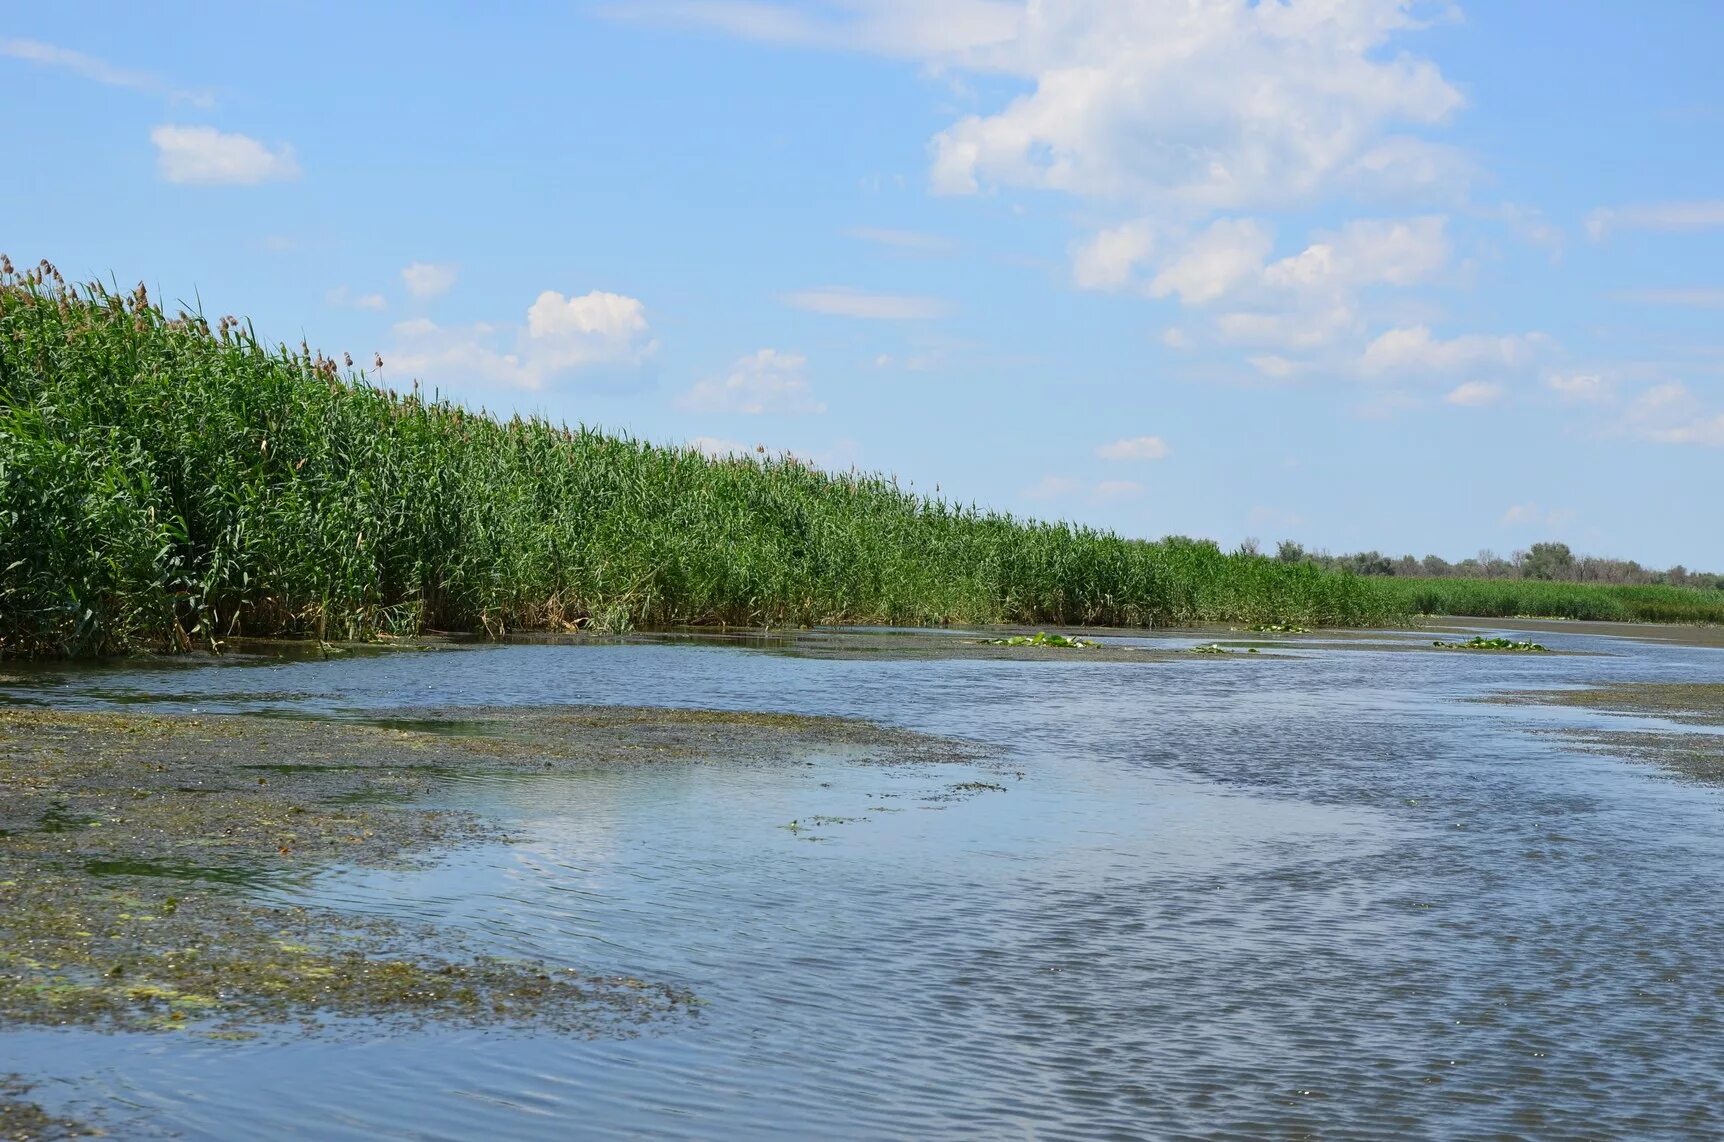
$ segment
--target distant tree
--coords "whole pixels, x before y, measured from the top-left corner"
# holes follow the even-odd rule
[[[1276,559],[1284,563],[1296,563],[1306,560],[1307,555],[1302,545],[1292,540],[1282,540],[1277,544]]]
[[[1455,574],[1455,567],[1437,555],[1427,555],[1421,562],[1421,573],[1430,577],[1447,577]]]
[[[1249,556],[1255,556],[1259,554],[1259,540],[1255,537],[1247,537],[1241,542],[1238,553]]]
[[[1567,544],[1559,542],[1540,542],[1533,545],[1520,561],[1520,570],[1524,578],[1543,580],[1563,580],[1572,578],[1575,570],[1575,559]]]

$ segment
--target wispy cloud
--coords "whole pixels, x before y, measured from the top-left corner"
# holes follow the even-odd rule
[[[923,296],[875,293],[839,287],[824,287],[793,292],[784,296],[783,301],[794,308],[822,314],[874,320],[922,320],[940,317],[949,312],[951,307],[944,300]]]
[[[100,84],[134,91],[201,108],[213,106],[214,96],[206,90],[192,90],[179,88],[153,73],[120,67],[85,53],[36,40],[0,37],[0,55],[60,70]]]
[[[1652,288],[1624,291],[1616,295],[1619,300],[1651,305],[1704,308],[1724,308],[1724,288],[1697,287],[1693,288]]]
[[[405,287],[414,298],[424,299],[439,296],[448,292],[455,285],[458,275],[458,268],[451,264],[440,264],[416,262],[404,267],[400,275]]]
[[[1594,210],[1588,217],[1585,224],[1589,237],[1600,241],[1614,231],[1633,230],[1680,232],[1724,228],[1724,199],[1632,204]]]
[[[1113,461],[1154,461],[1163,459],[1170,453],[1167,444],[1158,436],[1141,436],[1117,440],[1097,447],[1095,453],[1100,458]]]
[[[1504,394],[1502,386],[1485,382],[1472,381],[1456,386],[1445,395],[1444,401],[1450,405],[1473,408],[1490,406],[1500,402]]]
[[[160,125],[151,131],[150,138],[157,150],[158,169],[163,179],[171,183],[194,185],[253,185],[274,181],[290,181],[299,178],[300,170],[292,148],[284,144],[272,149],[259,141],[241,134],[226,133],[209,126]]]
[[[381,293],[355,293],[344,284],[326,293],[326,304],[339,308],[349,308],[373,311],[384,311],[388,305],[387,299]]]
[[[725,375],[702,380],[678,400],[677,406],[684,411],[727,413],[750,415],[775,414],[818,414],[826,412],[825,404],[815,399],[806,376],[807,359],[802,355],[766,348],[737,360]]]
[[[943,236],[902,229],[867,227],[852,227],[843,232],[851,238],[907,253],[931,255],[949,253],[957,247],[952,239]]]

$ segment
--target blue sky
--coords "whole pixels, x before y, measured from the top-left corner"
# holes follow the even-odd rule
[[[1724,79],[1713,57],[1724,38],[1724,6],[1686,2],[1426,4],[1378,0],[979,0],[634,3],[207,6],[41,5],[0,16],[6,174],[0,181],[0,248],[22,263],[49,258],[69,277],[102,276],[254,319],[263,335],[383,361],[388,384],[424,383],[490,410],[534,412],[717,450],[766,444],[832,467],[860,466],[994,507],[1154,536],[1172,533],[1459,557],[1559,537],[1588,552],[1724,570]]]

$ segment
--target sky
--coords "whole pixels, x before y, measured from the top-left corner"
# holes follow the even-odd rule
[[[124,6],[64,0],[0,14],[0,252],[254,321],[262,337],[350,354],[374,376],[503,413],[534,413],[718,452],[764,445],[836,470],[859,466],[968,503],[1152,537],[1169,534],[1459,558],[1558,538],[1587,553],[1724,571],[1724,68],[1724,5],[1683,0],[1431,3],[1402,0],[651,0],[584,2]]]

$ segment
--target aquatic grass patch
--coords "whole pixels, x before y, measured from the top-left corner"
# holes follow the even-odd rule
[[[1465,642],[1455,642],[1440,640],[1433,641],[1432,646],[1441,649],[1479,651],[1502,651],[1522,653],[1548,653],[1549,648],[1532,641],[1520,641],[1499,637],[1476,636]]]
[[[1014,636],[980,640],[983,645],[1018,647],[1040,647],[1078,649],[1092,649],[1098,646],[1096,642],[1075,637],[1056,634],[1050,635],[1044,632],[1039,632],[1032,636]]]
[[[311,638],[325,645],[438,630],[502,638],[516,632],[596,632],[685,625],[973,624],[1154,626],[1262,622],[1362,626],[1397,622],[1404,610],[1378,583],[1185,539],[1138,540],[1075,524],[1024,519],[924,493],[876,473],[823,471],[789,454],[720,457],[531,417],[497,418],[438,398],[377,368],[265,340],[240,319],[162,310],[145,292],[66,284],[49,265],[19,274],[0,261],[0,655],[51,656],[205,647],[243,636]]]
[[[238,716],[173,716],[0,707],[0,1022],[242,1036],[281,1026],[321,1026],[356,1017],[370,1026],[495,1026],[578,1034],[627,1034],[652,1021],[686,1015],[696,1000],[681,989],[629,976],[479,955],[459,932],[276,903],[251,889],[336,866],[411,867],[455,846],[513,840],[487,817],[414,805],[451,773],[531,776],[533,780],[603,765],[798,764],[844,752],[865,763],[919,765],[984,758],[984,749],[853,720],[770,713],[616,707],[424,711],[415,719],[386,714],[387,725]],[[870,819],[812,815],[804,824],[829,826]]]

